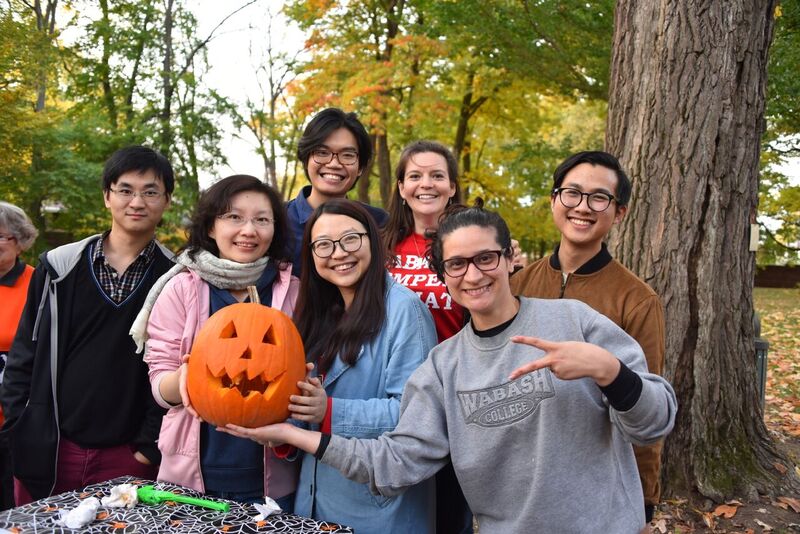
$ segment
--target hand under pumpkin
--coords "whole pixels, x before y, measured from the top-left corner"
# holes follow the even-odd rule
[[[253,440],[265,446],[273,447],[285,444],[290,444],[309,453],[314,454],[319,447],[321,436],[319,432],[299,428],[289,423],[278,423],[255,428],[249,428],[228,424],[224,427],[217,427],[217,430],[239,437]]]

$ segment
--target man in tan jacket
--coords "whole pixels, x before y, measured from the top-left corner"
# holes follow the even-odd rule
[[[550,298],[568,298],[581,300],[616,323],[638,342],[644,351],[650,372],[661,375],[663,371],[665,343],[663,310],[659,297],[648,285],[611,256],[604,241],[611,228],[625,217],[631,192],[631,183],[614,156],[600,151],[577,153],[566,159],[554,172],[554,185],[550,198],[553,219],[561,234],[561,239],[553,254],[538,261],[518,272],[511,278],[511,289],[516,294],[527,297]],[[646,519],[650,522],[660,498],[660,467],[662,442],[645,447],[634,447],[644,494]]]

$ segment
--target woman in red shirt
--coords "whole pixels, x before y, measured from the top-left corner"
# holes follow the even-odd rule
[[[426,259],[426,251],[430,242],[425,236],[426,232],[438,229],[439,219],[449,204],[461,202],[457,161],[450,150],[438,142],[422,140],[411,143],[403,150],[396,169],[396,186],[389,204],[389,218],[381,234],[389,263],[388,270],[396,281],[414,291],[426,305],[433,316],[439,343],[459,332],[465,323],[463,308],[451,298],[445,285],[430,268]],[[436,490],[437,500],[436,513],[437,533],[472,533],[472,516],[450,463],[449,464],[436,475]]]

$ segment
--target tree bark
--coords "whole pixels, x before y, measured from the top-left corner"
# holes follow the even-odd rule
[[[620,158],[635,184],[628,214],[611,239],[611,246],[617,258],[648,282],[660,296],[665,307],[666,333],[666,375],[675,388],[680,406],[675,429],[665,444],[663,476],[666,496],[696,491],[718,501],[735,496],[754,497],[754,490],[768,494],[798,483],[790,463],[778,453],[767,433],[756,387],[752,293],[756,255],[748,250],[749,224],[756,219],[760,138],[763,131],[767,57],[773,31],[775,0],[729,0],[725,2],[702,2],[698,0],[617,0],[606,138],[607,150]],[[775,463],[789,467],[781,474]]]
[[[163,155],[169,159],[172,147],[174,141],[171,122],[172,112],[172,100],[174,92],[173,73],[174,60],[173,59],[173,50],[172,33],[174,18],[173,8],[174,0],[167,0],[164,16],[163,39],[162,95],[163,95],[162,107],[159,115],[160,129],[160,150]]]

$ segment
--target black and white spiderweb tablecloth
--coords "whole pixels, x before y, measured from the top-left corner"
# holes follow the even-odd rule
[[[191,505],[168,502],[157,506],[138,504],[133,509],[100,507],[95,521],[80,529],[71,529],[59,526],[55,521],[59,518],[59,509],[74,509],[82,499],[94,496],[99,499],[109,495],[112,487],[119,484],[130,483],[140,486],[152,484],[159,490],[164,490],[196,497],[204,497],[194,490],[166,483],[149,481],[130,477],[120,477],[115,479],[86,487],[82,490],[64,493],[36,501],[27,505],[0,512],[0,533],[4,529],[13,533],[61,532],[66,533],[109,533],[118,534],[133,532],[144,534],[172,532],[193,533],[289,533],[293,534],[342,533],[352,533],[353,529],[333,523],[324,522],[289,514],[273,515],[262,521],[255,521],[254,517],[259,514],[255,508],[230,501],[231,508],[229,512],[222,512]]]

